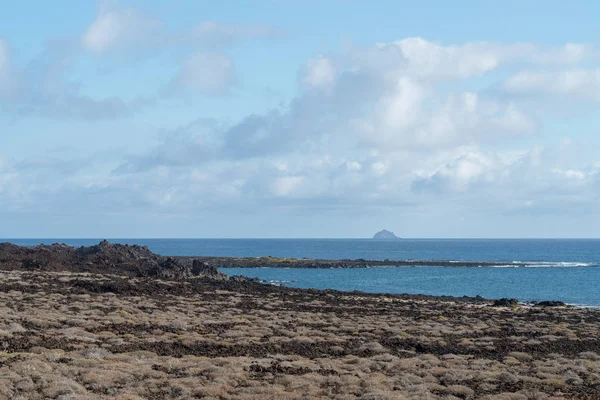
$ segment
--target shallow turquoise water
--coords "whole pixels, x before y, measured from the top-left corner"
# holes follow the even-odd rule
[[[362,239],[108,239],[116,243],[148,245],[152,251],[165,255],[203,255],[249,257],[267,256],[303,258],[397,260],[457,260],[502,262],[509,266],[514,261],[532,262],[536,267],[517,268],[406,267],[392,268],[310,270],[298,269],[224,269],[225,273],[247,275],[290,286],[354,290],[382,293],[406,293],[461,296],[479,295],[490,298],[513,297],[523,300],[559,300],[574,304],[600,306],[600,239],[406,239],[394,241]],[[64,243],[74,246],[86,246],[98,243],[102,239],[0,239],[22,245]]]
[[[488,298],[514,297],[522,301],[558,300],[573,304],[591,306],[600,306],[600,267],[561,267],[503,268],[485,267],[477,268],[455,267],[375,267],[363,269],[305,269],[283,268],[225,268],[221,270],[227,274],[255,277],[270,283],[302,288],[333,289],[347,291],[357,290],[375,293],[399,293],[462,296],[474,296],[478,295]]]

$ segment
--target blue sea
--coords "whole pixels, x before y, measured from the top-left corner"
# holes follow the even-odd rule
[[[513,297],[523,301],[558,300],[583,306],[600,307],[600,239],[408,239],[396,240],[346,239],[108,239],[114,243],[148,245],[152,251],[165,255],[258,257],[265,256],[299,258],[397,260],[430,260],[463,261],[490,261],[503,263],[500,267],[465,268],[460,266],[446,267],[377,267],[365,269],[292,269],[288,268],[222,269],[226,274],[256,277],[270,284],[283,284],[291,287],[366,291],[376,293],[401,293],[462,296],[482,296],[488,298]],[[20,245],[63,243],[74,246],[86,246],[98,243],[100,239],[0,239]],[[514,262],[526,262],[532,265],[526,267],[514,267]]]

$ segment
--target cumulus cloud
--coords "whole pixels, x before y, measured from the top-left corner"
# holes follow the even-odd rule
[[[0,97],[5,96],[12,92],[14,89],[14,77],[11,76],[11,63],[8,43],[0,37]]]
[[[507,212],[555,207],[561,204],[585,204],[591,208],[599,186],[598,169],[591,160],[581,161],[576,153],[568,157],[567,147],[584,146],[574,138],[556,144],[556,148],[530,145],[544,136],[544,112],[535,106],[546,100],[533,96],[525,103],[524,94],[571,94],[586,101],[594,98],[597,70],[584,63],[594,64],[594,49],[587,45],[569,44],[548,48],[527,44],[468,43],[448,46],[416,37],[328,54],[317,54],[298,67],[298,95],[283,106],[227,122],[204,117],[161,131],[154,145],[114,160],[111,174],[71,178],[61,189],[63,193],[101,198],[105,203],[183,213],[197,211],[203,207],[228,205],[231,209],[281,207],[364,210],[369,207],[401,207],[407,210],[447,210],[457,204],[465,209],[481,207]],[[194,94],[217,95],[230,92],[237,79],[233,59],[205,44],[209,42],[227,46],[244,38],[270,37],[269,29],[205,23],[194,30],[199,42],[206,42],[189,57],[184,57],[175,77],[164,88],[166,95]],[[134,106],[108,98],[104,105],[111,113]],[[78,108],[52,90],[52,97],[71,110]],[[15,193],[15,169],[11,167],[10,183]],[[70,95],[78,96],[77,86],[68,86]],[[8,168],[4,168],[4,182],[9,182]]]
[[[310,60],[309,60],[304,69],[302,80],[304,84],[310,88],[321,90],[330,91],[335,82],[336,74],[332,61],[326,57],[322,56],[318,56]]]
[[[192,27],[170,31],[160,19],[149,16],[135,9],[120,7],[118,3],[103,2],[95,18],[78,39],[80,46],[73,47],[69,40],[49,42],[43,52],[22,65],[12,65],[7,42],[0,37],[0,99],[3,111],[17,118],[26,115],[37,115],[49,118],[99,120],[128,117],[161,100],[160,95],[205,95],[212,96],[227,93],[236,82],[236,71],[233,59],[224,52],[227,47],[244,40],[279,37],[281,33],[278,29],[265,25],[226,24],[213,21],[202,22]],[[155,55],[161,53],[156,51],[148,52],[148,49],[177,51],[183,61],[174,77],[157,86],[157,95],[115,94],[99,98],[85,93],[83,82],[72,78],[81,55],[80,48],[99,57],[118,53],[131,61],[130,55]]]
[[[356,151],[363,148],[382,151],[409,149],[437,149],[464,145],[491,144],[520,137],[536,132],[539,128],[537,117],[510,97],[494,95],[493,91],[449,91],[437,86],[438,79],[462,80],[480,75],[500,67],[504,63],[539,63],[542,55],[561,54],[563,50],[543,49],[524,44],[504,45],[485,43],[445,46],[418,38],[410,38],[387,44],[378,44],[370,48],[353,50],[335,57],[320,55],[309,60],[301,70],[301,84],[311,90],[303,92],[283,110],[274,110],[262,115],[251,115],[228,127],[224,126],[200,134],[189,129],[182,146],[164,145],[170,148],[195,148],[198,152],[211,154],[215,157],[234,159],[268,156],[275,153],[308,152],[324,146],[342,151]],[[225,90],[232,82],[231,64],[226,59],[206,57],[202,52],[188,62],[169,86],[171,91],[194,88],[205,93],[218,93]],[[581,58],[587,47],[570,44],[565,46],[568,61]],[[166,160],[151,155],[136,159],[146,166],[152,159],[159,165]],[[203,149],[206,143],[211,143],[208,152]]]
[[[400,76],[409,75],[416,79],[426,80],[431,82],[449,80],[462,80],[480,76],[511,64],[532,65],[551,65],[555,66],[572,65],[588,60],[598,59],[600,55],[596,49],[589,45],[570,43],[556,47],[543,47],[530,43],[503,44],[488,42],[477,42],[458,45],[446,45],[429,41],[419,37],[413,37],[391,42],[379,43],[370,47],[354,49],[344,56],[345,63],[354,68],[360,68],[395,80]]]
[[[495,46],[484,43],[477,43],[458,46],[444,46],[419,38],[410,38],[388,44],[380,44],[379,48],[391,47],[400,52],[405,60],[407,69],[411,74],[422,77],[446,79],[463,79],[480,75],[495,69],[510,53],[518,51],[518,47],[509,47]]]
[[[512,165],[512,162],[502,162],[496,154],[486,154],[479,151],[469,151],[442,165],[434,172],[428,176],[416,179],[413,183],[413,189],[420,190],[431,190],[435,192],[447,191],[461,191],[468,190],[469,186],[476,184],[493,183],[500,179],[506,174],[506,170]]]
[[[8,50],[8,45],[6,41],[2,39],[0,39],[0,79],[6,79],[6,77],[8,73],[9,59]]]
[[[188,47],[196,51],[200,50],[209,51],[222,50],[237,43],[254,39],[275,39],[281,37],[283,33],[280,29],[269,25],[251,24],[234,24],[210,20],[202,21],[192,26],[175,29],[169,29],[159,18],[148,15],[136,9],[120,7],[118,3],[114,4],[103,3],[100,8],[95,18],[80,37],[82,48],[98,56],[106,55],[119,50],[138,51],[148,48],[166,50]]]
[[[537,123],[533,116],[528,114],[512,101],[493,98],[473,92],[443,93],[431,89],[410,78],[402,77],[392,87],[385,91],[372,107],[373,112],[362,118],[356,118],[353,122],[357,133],[364,142],[380,146],[384,145],[398,148],[415,147],[435,147],[473,143],[492,142],[503,139],[529,134],[537,130]]]
[[[60,160],[44,157],[33,160],[15,160],[4,154],[0,154],[0,206],[9,210],[24,210],[34,206],[39,206],[52,196],[60,192],[60,188],[65,186],[73,174],[77,173],[78,166],[67,160]],[[60,175],[60,179],[55,178]]]
[[[555,65],[562,65],[577,64],[589,60],[598,59],[600,53],[592,46],[588,44],[578,43],[566,43],[565,45],[558,47],[547,49],[543,49],[535,48],[530,54],[531,59],[540,64]]]
[[[361,57],[356,49],[345,55],[331,57],[320,55],[309,60],[301,70],[301,85],[310,89],[303,92],[284,109],[276,109],[264,114],[253,114],[231,125],[217,125],[208,130],[195,124],[176,129],[170,139],[149,154],[132,157],[122,165],[119,171],[128,171],[155,166],[187,163],[205,163],[215,159],[236,160],[285,154],[319,152],[324,148],[334,148],[336,153],[345,152],[378,151],[384,154],[390,151],[436,151],[454,146],[491,144],[528,135],[539,130],[538,121],[514,100],[482,91],[450,91],[441,89],[435,84],[440,76],[462,80],[468,75],[483,73],[488,67],[470,67],[465,70],[457,70],[464,56],[467,62],[474,58],[481,46],[500,61],[507,50],[503,47],[495,53],[496,46],[482,44],[445,47],[416,38],[390,44],[395,48],[405,46],[398,58],[385,56],[385,63],[369,56],[385,47],[381,44],[364,50]],[[201,53],[188,62],[169,86],[170,91],[195,90],[210,94],[224,92],[232,82],[227,61],[220,58],[212,59]],[[442,73],[441,67],[448,63],[449,73]],[[181,149],[181,156],[172,156],[174,149]],[[424,49],[428,49],[433,55],[428,58]],[[190,149],[201,157],[190,155]],[[425,80],[424,71],[431,76]],[[432,66],[425,65],[429,58]]]
[[[133,9],[108,8],[102,7],[95,19],[83,34],[81,38],[81,45],[87,50],[97,55],[102,55],[114,50],[121,48],[134,46],[139,44],[148,45],[149,40],[157,38],[162,25],[160,21],[145,15]]]
[[[101,98],[94,98],[83,91],[81,82],[71,78],[70,71],[72,64],[76,62],[76,53],[68,46],[61,42],[49,44],[45,51],[32,60],[23,68],[12,68],[6,56],[8,66],[0,69],[0,103],[2,107],[1,111],[11,114],[16,118],[31,115],[37,115],[53,119],[66,119],[97,120],[119,118],[131,115],[146,107],[153,102],[153,98],[143,97],[135,97],[130,100],[124,100],[116,96]],[[3,73],[5,78],[4,85],[2,78]],[[1,43],[0,53],[3,53]]]
[[[596,68],[586,69],[579,68],[557,71],[522,71],[512,76],[504,82],[504,89],[510,93],[544,96],[551,95],[561,95],[585,99],[600,100],[600,68]]]
[[[202,52],[194,55],[189,59],[183,63],[177,75],[169,82],[164,91],[167,95],[193,93],[199,93],[207,95],[216,95],[228,92],[236,80],[236,75],[233,61],[230,57],[223,54]]]
[[[228,48],[245,41],[260,39],[274,39],[282,36],[281,29],[268,25],[252,24],[235,24],[210,20],[202,21],[190,27],[171,29],[158,18],[153,17],[131,8],[123,8],[116,4],[103,3],[95,19],[81,36],[81,45],[87,51],[98,56],[118,53],[127,57],[133,54],[146,57],[154,57],[164,52],[177,54],[181,60],[177,74],[162,86],[161,94],[171,97],[178,95],[189,96],[201,94],[211,96],[227,93],[236,81],[236,74],[234,61],[226,52]]]
[[[202,119],[162,134],[162,142],[148,153],[131,156],[114,172],[121,180],[151,171],[167,170],[183,179],[190,168],[196,170],[193,182],[220,182],[228,188],[221,193],[231,202],[259,200],[265,204],[331,205],[366,206],[372,204],[393,206],[432,202],[441,193],[475,203],[480,196],[492,196],[496,207],[512,209],[541,207],[540,193],[556,202],[569,201],[571,194],[558,198],[547,195],[555,184],[572,191],[587,190],[596,179],[590,169],[565,166],[539,147],[521,148],[517,139],[541,132],[540,116],[521,103],[519,98],[489,90],[501,83],[490,77],[490,88],[462,90],[462,82],[502,69],[561,67],[589,59],[590,47],[571,44],[548,49],[526,44],[502,44],[480,43],[446,46],[419,38],[408,39],[351,50],[341,54],[316,55],[300,67],[300,93],[286,107],[248,116],[231,125]],[[180,197],[187,193],[182,183],[176,194]],[[458,82],[451,90],[441,83]],[[496,145],[506,150],[494,151]]]

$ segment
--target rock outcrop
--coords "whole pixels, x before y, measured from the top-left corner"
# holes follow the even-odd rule
[[[514,307],[518,306],[519,303],[517,299],[511,298],[502,298],[494,301],[493,306],[496,307]]]
[[[216,267],[205,262],[195,259],[193,260],[192,261],[192,273],[193,273],[197,275],[214,276],[218,275],[219,273]]]
[[[218,272],[217,268],[197,260],[181,260],[152,253],[147,246],[113,244],[105,240],[96,245],[88,247],[73,248],[64,244],[42,245],[31,247],[22,247],[7,243],[0,243],[0,270],[22,270],[57,271],[83,272],[121,275],[133,277],[154,277],[171,280],[184,280],[199,276],[206,276],[215,278],[225,276]]]
[[[536,302],[535,306],[540,307],[565,307],[567,304],[561,301],[542,301],[537,303]]]

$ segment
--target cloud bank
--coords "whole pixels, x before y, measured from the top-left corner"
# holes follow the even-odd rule
[[[170,128],[148,133],[148,143],[138,148],[122,150],[101,161],[91,161],[75,156],[37,160],[14,157],[0,149],[0,207],[17,212],[44,207],[52,213],[120,210],[125,213],[151,212],[178,215],[201,215],[206,212],[239,214],[249,209],[261,216],[274,210],[297,215],[321,215],[339,212],[351,217],[374,209],[391,210],[414,221],[427,212],[491,216],[598,213],[600,158],[579,156],[587,144],[570,132],[546,133],[554,108],[597,107],[600,90],[599,53],[592,45],[573,43],[546,47],[530,43],[496,43],[482,42],[443,44],[415,36],[390,42],[312,55],[288,77],[297,82],[296,95],[286,103],[232,120],[216,118],[199,109],[195,118],[174,122]],[[232,90],[239,82],[239,71],[231,49],[248,41],[281,39],[281,31],[268,25],[245,25],[206,21],[172,31],[159,19],[128,8],[102,8],[73,46],[50,48],[38,59],[24,67],[13,64],[9,44],[0,38],[0,101],[7,113],[62,120],[106,121],[116,119],[133,120],[146,110],[172,106],[173,98],[221,98],[235,95]],[[148,49],[175,53],[170,74],[162,77],[153,96],[136,93],[99,97],[87,93],[71,73],[74,64],[91,56],[97,62],[138,51],[142,60],[154,57]]]

